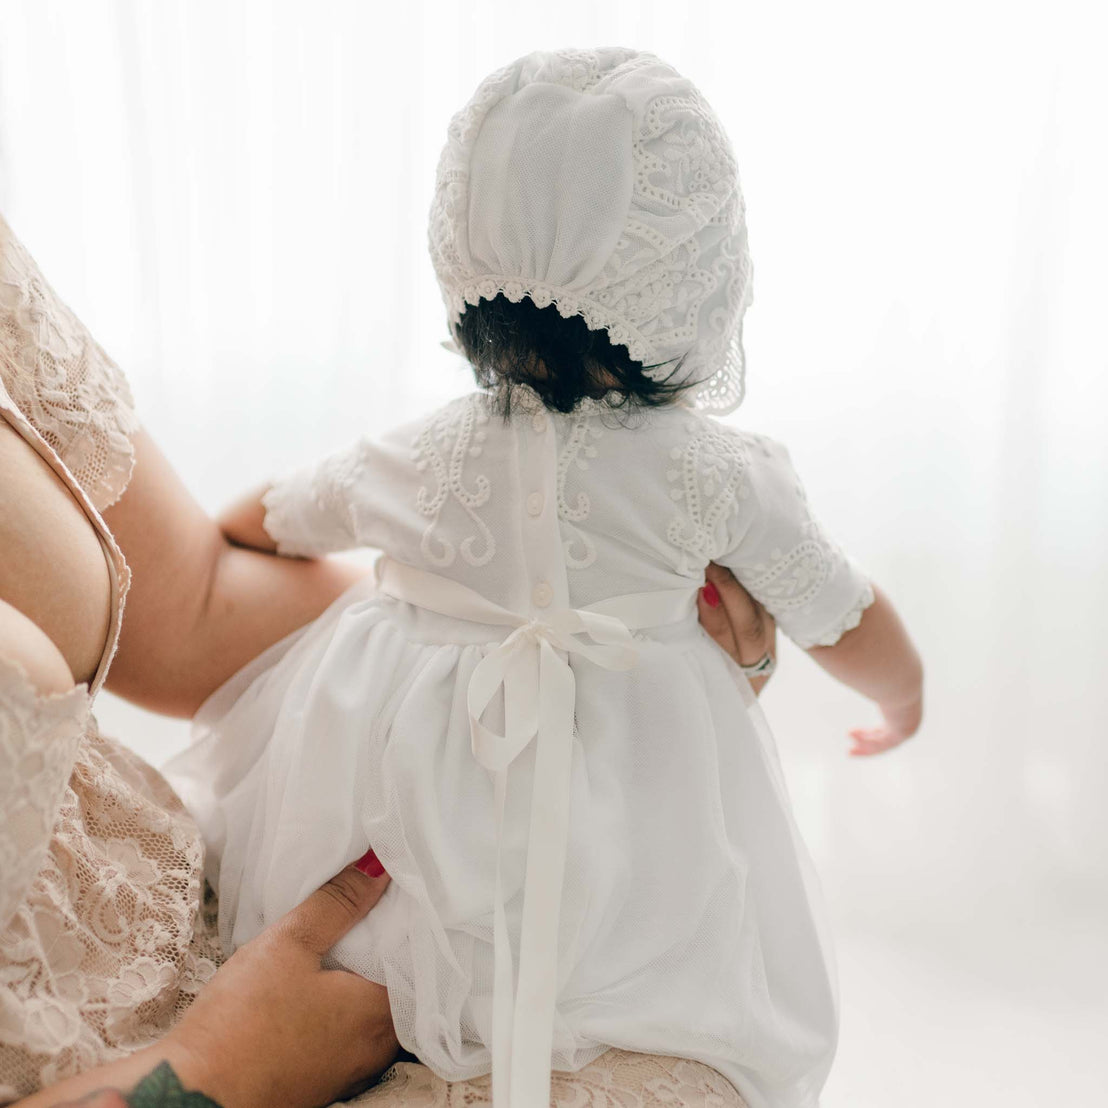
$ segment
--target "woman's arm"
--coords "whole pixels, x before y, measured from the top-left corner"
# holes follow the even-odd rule
[[[276,553],[277,543],[267,532],[264,525],[266,510],[261,499],[271,486],[267,485],[242,497],[220,513],[216,523],[224,537],[234,545],[269,553]]]
[[[62,1082],[18,1102],[18,1108],[141,1108],[316,1108],[360,1090],[392,1064],[398,1050],[385,988],[349,972],[322,970],[321,957],[375,905],[388,885],[387,875],[371,879],[349,866],[276,924],[242,947],[215,975],[176,1027],[154,1046]]]
[[[874,587],[875,600],[865,611],[858,626],[847,632],[833,646],[810,648],[808,654],[830,674],[877,703],[885,719],[883,727],[853,730],[849,733],[855,744],[850,753],[854,755],[875,754],[889,749],[910,737],[918,730],[922,719],[922,666],[919,656],[893,606],[883,592]]]
[[[232,545],[195,501],[147,433],[140,431],[134,438],[136,460],[133,478],[119,501],[105,512],[105,519],[131,566],[132,578],[118,652],[108,675],[108,689],[157,712],[188,717],[231,675],[273,643],[316,617],[366,571],[329,560],[311,561],[281,558]]]

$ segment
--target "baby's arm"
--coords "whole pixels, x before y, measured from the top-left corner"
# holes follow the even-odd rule
[[[358,510],[363,501],[377,499],[371,495],[375,481],[380,482],[381,448],[364,438],[313,465],[243,496],[220,514],[218,521],[224,537],[234,545],[286,556],[311,558],[373,544],[379,522],[370,511]]]
[[[850,731],[854,755],[876,754],[898,745],[917,731],[922,718],[922,670],[920,659],[891,603],[825,533],[810,512],[803,489],[783,445],[761,436],[740,435],[743,447],[743,472],[731,552],[719,558],[777,621],[778,626],[830,674],[877,703],[886,721],[882,727]]]
[[[223,510],[218,517],[218,524],[225,538],[234,545],[271,553],[276,553],[277,543],[265,529],[264,522],[266,511],[262,499],[272,486],[268,484],[245,495]]]
[[[870,755],[889,750],[913,735],[918,730],[922,717],[922,666],[919,656],[893,606],[883,592],[874,587],[874,602],[866,608],[858,626],[848,631],[832,646],[815,646],[808,650],[809,655],[831,675],[877,703],[885,720],[883,727],[853,729],[849,734],[854,743],[851,755]]]

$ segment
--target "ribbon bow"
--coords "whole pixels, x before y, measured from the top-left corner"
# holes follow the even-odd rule
[[[638,652],[627,626],[617,619],[585,610],[565,609],[553,611],[544,619],[514,617],[520,621],[516,629],[482,659],[471,675],[467,698],[473,755],[485,768],[494,773],[505,770],[546,724],[554,724],[557,705],[552,694],[558,691],[557,704],[574,704],[575,684],[567,662],[555,653],[578,654],[607,669],[628,670],[638,661]],[[505,734],[499,735],[480,722],[483,714],[501,688],[505,698]],[[593,642],[582,641],[580,634],[588,634]]]
[[[630,628],[672,623],[693,611],[695,591],[673,590],[618,597],[586,609],[553,609],[540,618],[524,616],[501,607],[459,583],[385,558],[377,564],[381,592],[446,616],[514,629],[473,668],[467,694],[472,751],[478,762],[492,773],[496,812],[497,859],[494,916],[494,983],[491,1050],[494,1108],[547,1108],[550,1102],[550,1068],[557,987],[558,924],[566,858],[576,682],[568,658],[576,654],[608,670],[628,670],[638,662],[638,652]],[[508,768],[533,739],[536,747],[521,926],[518,982],[513,996],[513,963],[503,896],[501,854]],[[483,714],[499,691],[504,691],[504,735],[480,722]]]

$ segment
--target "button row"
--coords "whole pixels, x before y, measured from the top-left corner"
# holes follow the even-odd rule
[[[554,590],[547,581],[541,581],[534,586],[532,593],[532,603],[539,608],[546,608],[551,604],[554,598]],[[534,491],[526,499],[526,507],[528,514],[532,517],[537,517],[542,514],[545,504],[545,498],[542,492]],[[531,423],[535,434],[543,434],[548,429],[549,421],[546,413],[540,410],[533,413]]]

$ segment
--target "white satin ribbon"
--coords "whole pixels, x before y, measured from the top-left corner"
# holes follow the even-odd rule
[[[551,609],[536,617],[511,612],[457,582],[383,557],[377,565],[381,593],[448,617],[513,629],[474,667],[467,694],[472,750],[476,760],[493,774],[496,813],[497,856],[494,919],[494,985],[491,1046],[494,1108],[549,1108],[550,1070],[557,985],[558,921],[566,857],[576,682],[567,657],[573,653],[608,670],[628,670],[637,663],[638,651],[631,630],[677,622],[695,610],[695,590],[679,589],[621,596],[581,609]],[[508,935],[501,874],[502,832],[509,765],[533,739],[537,739],[520,936],[519,973],[514,996],[512,954]],[[501,689],[504,697],[504,735],[480,722],[486,709]]]

